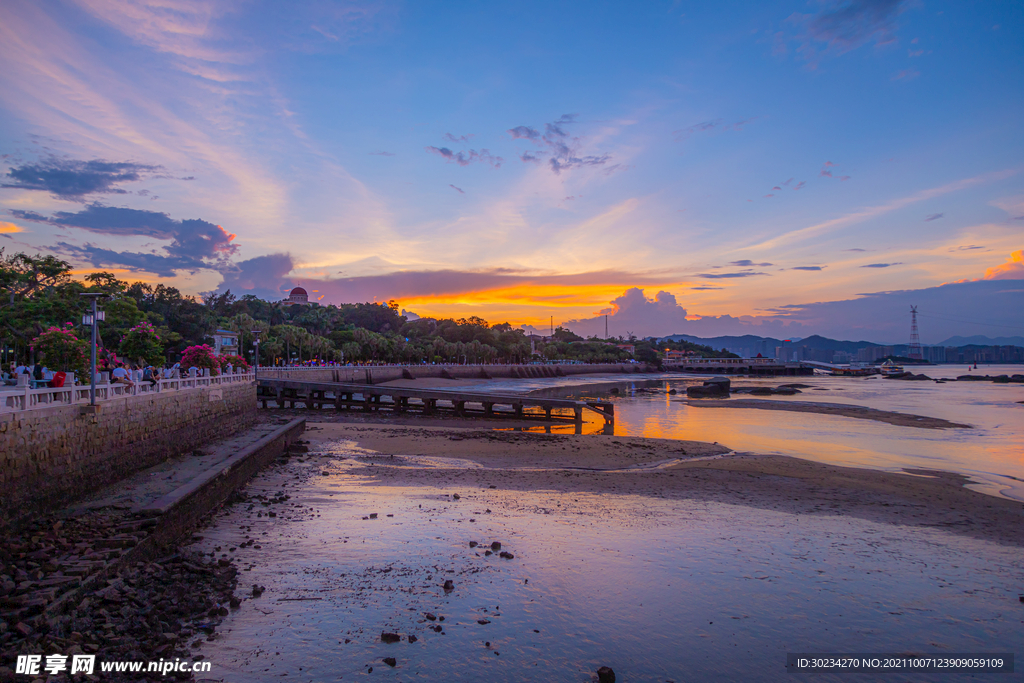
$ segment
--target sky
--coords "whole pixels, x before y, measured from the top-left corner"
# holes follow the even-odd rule
[[[398,300],[401,309],[420,316],[481,318],[539,330],[562,324],[584,334],[635,334],[823,336],[906,344],[912,304],[919,307],[922,342],[934,344],[952,335],[1024,335],[1024,5],[1018,2],[867,0],[576,2],[272,2],[260,0],[0,0],[0,244],[6,252],[57,253],[83,275],[103,269],[127,280],[169,284],[191,294],[225,290],[277,300],[299,284],[321,303]]]

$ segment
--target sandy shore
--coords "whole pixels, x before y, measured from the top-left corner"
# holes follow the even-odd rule
[[[488,487],[511,490],[579,491],[715,501],[762,509],[814,515],[847,515],[878,522],[934,528],[1009,545],[1024,546],[1024,504],[979,493],[962,487],[967,479],[957,474],[919,470],[903,474],[827,465],[789,457],[761,455],[726,455],[726,448],[715,444],[635,437],[525,433],[461,427],[430,427],[310,422],[308,436],[313,443],[347,439],[378,453],[370,475],[377,484],[389,486]],[[660,469],[641,469],[660,462]]]
[[[765,399],[693,399],[684,401],[688,406],[711,408],[742,408],[824,414],[879,421],[895,425],[931,429],[972,428],[971,425],[951,422],[945,419],[888,411],[884,411],[856,405]]]

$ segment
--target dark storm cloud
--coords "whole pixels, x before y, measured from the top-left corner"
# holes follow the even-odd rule
[[[126,194],[126,190],[116,187],[122,183],[139,181],[146,175],[158,171],[161,167],[128,162],[112,162],[100,160],[83,161],[79,160],[50,158],[45,160],[14,167],[5,175],[6,181],[0,187],[44,191],[63,199],[80,200],[87,195],[99,193],[109,193]]]
[[[236,295],[251,294],[269,300],[275,300],[280,298],[295,285],[285,277],[294,269],[294,262],[289,253],[276,253],[250,259],[233,264],[231,268],[223,270],[224,280],[217,291],[232,290]]]

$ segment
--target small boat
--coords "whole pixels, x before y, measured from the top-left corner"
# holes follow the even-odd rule
[[[879,367],[880,374],[884,377],[902,375],[905,371],[903,366],[896,364],[891,360],[887,360]]]

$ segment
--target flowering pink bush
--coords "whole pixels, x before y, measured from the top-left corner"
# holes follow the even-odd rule
[[[250,365],[242,356],[234,354],[227,354],[216,357],[219,362],[221,371],[226,371],[226,366],[230,363],[235,368],[241,368],[247,371],[250,369]]]
[[[214,350],[208,345],[204,344],[189,347],[185,349],[182,355],[181,365],[184,371],[192,367],[203,368],[207,368],[211,370],[211,374],[215,374],[219,372],[221,366],[214,353]]]
[[[163,346],[155,328],[149,322],[143,321],[132,328],[124,335],[119,347],[122,354],[134,360],[141,360],[148,364],[159,365],[163,360]]]
[[[73,372],[83,375],[87,374],[88,363],[87,354],[89,346],[87,342],[76,337],[71,323],[66,323],[63,328],[52,326],[33,340],[30,348],[40,353],[44,362],[50,369],[68,372]]]

